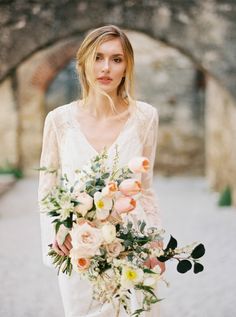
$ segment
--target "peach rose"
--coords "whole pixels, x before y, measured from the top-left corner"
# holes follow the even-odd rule
[[[115,241],[111,243],[106,245],[106,248],[108,256],[113,257],[111,258],[116,258],[124,249],[122,245],[119,240],[115,240]]]
[[[136,206],[136,202],[132,197],[126,196],[122,196],[124,197],[119,197],[115,202],[114,207],[115,211],[119,213],[119,214],[131,212]]]
[[[134,173],[141,173],[145,172],[149,169],[150,165],[150,163],[147,157],[141,156],[139,157],[135,157],[131,159],[128,163],[128,166],[130,170]]]
[[[77,262],[77,266],[79,270],[86,270],[90,265],[90,260],[88,258],[80,257],[82,258],[78,258]]]
[[[122,181],[119,187],[119,189],[124,195],[129,196],[135,195],[139,193],[141,190],[141,182],[139,180],[133,179],[127,179],[123,181]]]
[[[75,199],[80,203],[75,207],[75,211],[78,212],[84,217],[89,210],[93,207],[93,199],[90,195],[85,192],[81,192],[77,194],[76,193]]]

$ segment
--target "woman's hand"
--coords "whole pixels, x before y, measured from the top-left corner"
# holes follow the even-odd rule
[[[153,257],[150,257],[149,259],[145,261],[144,265],[150,269],[152,269],[156,267],[157,265],[159,266],[161,270],[160,274],[163,274],[164,273],[166,268],[165,269],[165,264],[164,262],[160,262],[157,258]]]
[[[59,245],[59,242],[58,244],[56,237],[52,245],[52,247],[59,255],[64,256],[68,256],[71,249],[72,249],[71,238],[70,234],[67,234],[67,235],[64,241],[63,245]]]
[[[156,266],[158,265],[160,267],[161,271],[160,275],[164,273],[166,269],[165,262],[160,262],[157,258],[153,257],[150,257],[145,263],[145,264],[148,268],[152,269]],[[159,248],[163,248],[163,242],[161,241],[152,241],[150,244],[150,246],[152,249]]]

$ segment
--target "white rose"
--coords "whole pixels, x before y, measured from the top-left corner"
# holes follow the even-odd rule
[[[103,237],[106,243],[110,243],[114,241],[116,237],[116,230],[115,226],[109,223],[105,224],[102,228],[102,231]]]
[[[81,214],[84,217],[89,210],[93,207],[93,199],[90,195],[85,192],[78,192],[80,193],[76,193],[75,196],[76,200],[80,203],[75,207],[75,210]]]

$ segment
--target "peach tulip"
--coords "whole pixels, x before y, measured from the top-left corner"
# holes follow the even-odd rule
[[[112,197],[118,189],[117,182],[113,181],[109,181],[107,185],[102,189],[102,194],[105,196]]]
[[[131,212],[136,206],[136,201],[131,197],[125,196],[123,197],[119,197],[115,202],[114,207],[115,211],[119,213],[119,214]]]
[[[149,169],[150,165],[150,163],[147,157],[141,156],[139,157],[135,157],[129,161],[128,166],[130,170],[134,173],[141,173],[145,172]]]
[[[139,193],[141,190],[141,182],[139,180],[133,179],[125,179],[127,180],[122,181],[120,185],[119,184],[119,189],[124,195],[129,196],[135,195]]]

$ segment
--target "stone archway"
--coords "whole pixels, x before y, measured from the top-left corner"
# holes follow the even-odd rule
[[[19,148],[20,161],[22,166],[28,174],[33,173],[32,168],[37,168],[40,153],[42,138],[42,131],[44,119],[46,114],[44,105],[45,91],[52,80],[56,75],[75,55],[75,53],[79,45],[79,38],[72,38],[65,41],[62,41],[51,46],[51,47],[33,54],[31,58],[21,64],[17,70],[18,90],[18,103],[20,127],[19,128],[20,133],[19,138],[20,145]]]
[[[235,177],[230,176],[236,174],[235,159],[235,144],[236,136],[234,120],[236,111],[235,104],[236,91],[235,86],[236,71],[234,66],[236,41],[231,35],[235,33],[236,27],[234,16],[236,12],[236,6],[230,0],[222,2],[217,0],[195,1],[173,3],[173,1],[132,1],[128,0],[116,1],[102,0],[98,2],[76,1],[59,1],[47,4],[37,0],[33,4],[29,1],[24,1],[24,5],[19,5],[18,1],[13,1],[9,4],[1,4],[1,35],[0,44],[2,48],[0,58],[0,81],[8,80],[6,89],[11,90],[11,84],[16,92],[6,97],[14,107],[15,118],[19,107],[20,93],[18,95],[16,70],[31,56],[41,50],[67,39],[72,35],[82,35],[86,30],[106,24],[113,23],[123,28],[143,32],[149,35],[155,39],[159,39],[178,49],[193,59],[207,74],[209,85],[207,101],[207,116],[206,120],[207,134],[207,173],[210,183],[213,188],[221,189],[228,184],[234,188],[234,201],[236,201],[236,188]],[[23,130],[30,130],[30,126],[25,123]],[[221,94],[216,103],[216,93]],[[214,150],[219,147],[223,152]],[[15,129],[21,133],[21,129]],[[24,45],[21,44],[24,38]],[[13,153],[14,158],[18,157]],[[31,16],[27,12],[32,12]],[[20,120],[22,115],[20,111]],[[23,152],[27,152],[26,148]]]

